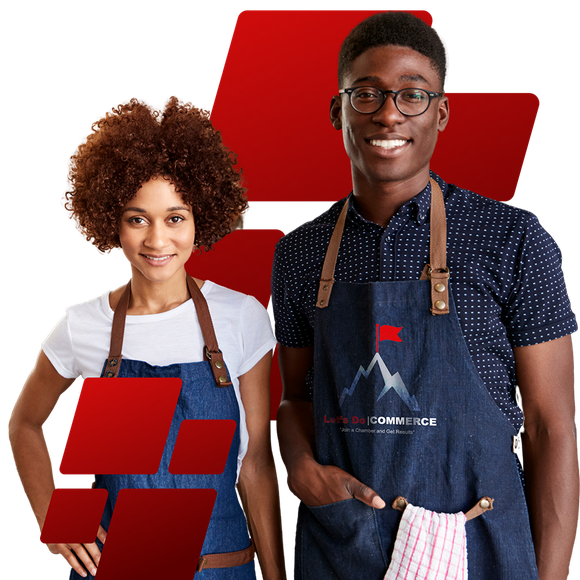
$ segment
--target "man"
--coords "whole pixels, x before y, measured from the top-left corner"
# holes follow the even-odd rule
[[[296,578],[380,579],[391,562],[400,514],[389,505],[399,496],[438,514],[494,509],[466,523],[470,579],[566,579],[576,526],[578,503],[578,470],[575,438],[571,339],[576,323],[564,288],[558,248],[532,215],[448,184],[428,169],[438,134],[448,123],[450,106],[444,94],[445,52],[435,31],[408,13],[386,13],[373,16],[353,29],[343,44],[339,58],[339,94],[332,99],[330,115],[334,127],[342,132],[352,171],[353,193],[320,217],[287,235],[277,247],[272,280],[274,309],[284,392],[278,416],[278,432],[291,490],[301,499],[296,549]],[[515,449],[523,417],[515,401],[515,384],[521,389],[526,422],[523,446],[527,502]]]

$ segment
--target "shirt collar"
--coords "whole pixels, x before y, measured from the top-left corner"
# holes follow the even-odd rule
[[[402,212],[410,212],[419,225],[423,224],[427,219],[429,215],[431,199],[431,184],[429,181],[425,188],[418,194],[399,208],[396,215]],[[372,224],[381,227],[367,220],[361,216],[354,206],[354,196],[352,191],[347,200],[349,206],[347,216],[352,223],[365,224]],[[439,185],[445,199],[447,196],[447,190],[448,186],[444,180],[432,171],[430,171],[430,175]]]

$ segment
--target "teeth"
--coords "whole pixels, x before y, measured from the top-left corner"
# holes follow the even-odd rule
[[[403,140],[371,140],[370,143],[371,145],[383,148],[388,150],[394,148],[403,146],[407,141]]]
[[[160,261],[165,260],[170,256],[158,257],[150,256],[146,255],[146,258],[155,261]]]

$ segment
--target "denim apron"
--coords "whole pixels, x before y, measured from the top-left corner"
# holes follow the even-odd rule
[[[195,306],[205,343],[204,354],[208,360],[199,362],[154,366],[142,361],[124,359],[121,355],[126,314],[130,293],[130,282],[126,287],[114,315],[109,356],[105,363],[101,377],[174,377],[182,379],[182,386],[158,472],[152,475],[115,475],[99,474],[95,476],[96,488],[107,489],[108,497],[101,523],[104,529],[108,531],[118,493],[125,488],[212,488],[218,492],[201,553],[200,564],[204,555],[219,554],[228,557],[231,552],[243,551],[245,564],[229,567],[199,568],[194,578],[201,580],[256,580],[253,556],[245,516],[238,500],[235,488],[240,437],[239,430],[240,413],[235,393],[218,346],[206,301],[193,279],[188,275],[186,281]],[[181,421],[196,419],[235,420],[237,425],[224,472],[219,475],[176,475],[169,473],[168,469]],[[72,569],[70,578],[76,580],[83,578]],[[99,549],[103,549],[102,543],[98,540]],[[87,578],[94,579],[89,573]]]
[[[354,498],[315,508],[300,504],[296,548],[296,579],[382,580],[388,567],[401,515],[389,505],[400,495],[414,505],[442,513],[466,512],[483,496],[494,498],[493,509],[466,523],[469,580],[532,580],[538,577],[526,503],[513,446],[517,433],[493,401],[471,358],[459,324],[449,283],[449,271],[446,265],[446,226],[444,200],[439,186],[431,179],[430,265],[426,266],[420,280],[364,283],[333,282],[334,272],[348,204],[343,207],[327,252],[320,283],[315,321],[313,414],[315,429],[315,455],[318,463],[340,467],[377,492],[388,505],[382,510],[371,508]]]

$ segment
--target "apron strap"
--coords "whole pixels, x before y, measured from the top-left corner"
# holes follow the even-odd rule
[[[446,262],[446,220],[444,200],[441,189],[435,180],[430,177],[431,191],[430,224],[430,263],[426,265],[420,279],[431,279],[431,314],[449,314],[449,298],[448,289],[449,269]],[[334,280],[334,273],[340,244],[342,237],[348,209],[348,202],[345,202],[336,224],[326,253],[319,285],[316,307],[321,308],[326,308],[329,302]]]
[[[205,344],[204,349],[204,355],[209,361],[214,378],[218,387],[226,387],[232,384],[228,378],[222,352],[219,348],[212,321],[206,301],[199,288],[191,276],[187,274],[186,279],[189,292],[193,300],[198,317]],[[129,303],[131,286],[130,281],[125,288],[114,313],[109,354],[106,363],[106,370],[103,377],[112,378],[117,378],[122,358],[122,349],[126,316]]]

